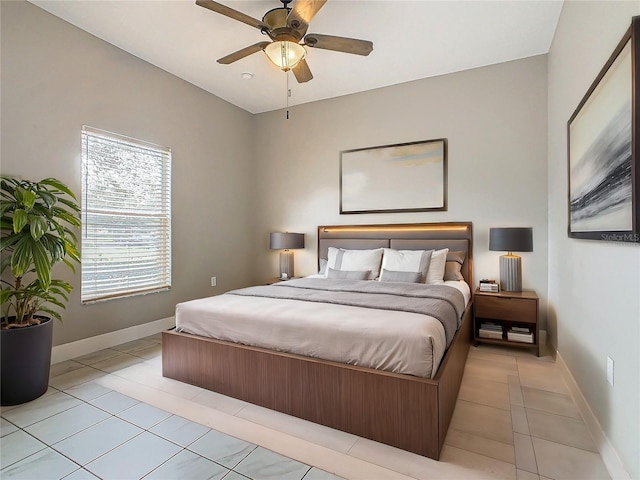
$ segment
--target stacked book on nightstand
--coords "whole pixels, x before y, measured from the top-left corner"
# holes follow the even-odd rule
[[[484,322],[480,324],[478,336],[481,338],[502,339],[503,333],[502,329],[502,325],[489,322]]]
[[[528,343],[534,343],[533,333],[526,327],[520,327],[512,326],[507,332],[507,340]]]
[[[499,286],[497,282],[494,280],[484,279],[479,281],[479,290],[482,292],[498,293],[499,291]]]

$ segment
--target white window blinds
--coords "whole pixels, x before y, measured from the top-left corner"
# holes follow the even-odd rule
[[[82,230],[81,250],[82,262],[81,301],[88,302],[165,290],[171,287],[171,153],[170,149],[84,126],[82,130]]]

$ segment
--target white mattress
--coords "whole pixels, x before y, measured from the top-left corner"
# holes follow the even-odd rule
[[[447,347],[443,325],[435,318],[421,314],[292,300],[224,294],[181,303],[176,306],[176,326],[178,331],[254,346],[349,364],[430,378],[434,375]],[[449,281],[445,284],[462,291],[467,305],[470,298],[470,289],[465,282]]]

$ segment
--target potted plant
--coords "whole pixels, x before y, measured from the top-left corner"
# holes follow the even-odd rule
[[[54,266],[62,261],[75,272],[73,262],[80,262],[76,236],[73,230],[80,226],[79,209],[74,193],[64,184],[52,177],[36,182],[3,176],[0,179],[0,220],[1,226],[0,257],[2,320],[0,326],[0,349],[1,405],[15,405],[35,399],[45,393],[48,387],[52,346],[53,318],[62,319],[55,307],[64,309],[72,286],[64,281],[51,278]]]

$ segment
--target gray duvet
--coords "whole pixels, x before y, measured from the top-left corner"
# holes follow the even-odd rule
[[[465,307],[465,300],[461,292],[445,285],[429,285],[408,283],[382,282],[363,280],[347,280],[304,278],[271,285],[250,287],[229,292],[229,294],[295,300],[353,306],[383,310],[401,311],[426,315],[436,318],[444,327],[447,346],[450,344],[460,324]]]

